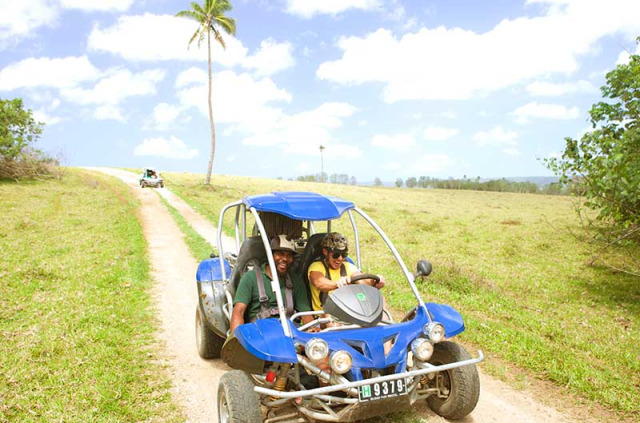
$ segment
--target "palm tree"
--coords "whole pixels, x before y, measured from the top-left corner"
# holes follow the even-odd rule
[[[215,40],[219,42],[223,48],[226,48],[224,41],[221,34],[221,30],[231,35],[235,35],[236,29],[236,24],[235,19],[225,16],[225,12],[232,10],[232,6],[229,0],[205,0],[202,6],[196,2],[191,2],[191,10],[186,10],[178,12],[175,16],[189,18],[197,21],[200,25],[188,43],[189,47],[196,38],[198,38],[198,48],[206,35],[208,52],[208,106],[211,134],[211,150],[206,179],[205,184],[210,184],[213,163],[215,152],[215,129],[213,117],[211,96],[212,92],[211,40],[211,33],[213,33]]]

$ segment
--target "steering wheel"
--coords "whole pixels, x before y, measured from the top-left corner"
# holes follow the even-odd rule
[[[372,274],[363,273],[352,277],[351,276],[350,281],[352,284],[358,281],[365,279],[371,279],[375,281],[375,284],[378,284],[380,282],[380,278],[378,275]]]

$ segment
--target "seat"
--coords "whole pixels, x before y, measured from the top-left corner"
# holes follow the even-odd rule
[[[312,262],[321,258],[322,258],[321,247],[321,243],[327,233],[317,233],[310,236],[304,250],[298,263],[298,268],[293,270],[300,273],[305,286],[307,290],[307,295],[311,303],[311,296],[308,275],[308,269]]]
[[[260,236],[253,236],[246,239],[242,244],[239,251],[234,268],[230,276],[230,281],[227,289],[233,298],[241,278],[248,270],[257,264],[261,264],[267,260],[265,248]]]

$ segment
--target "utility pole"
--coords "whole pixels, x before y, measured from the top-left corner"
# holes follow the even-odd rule
[[[322,182],[325,182],[324,179],[323,160],[323,150],[326,148],[322,145],[319,146],[321,157],[321,178]]]

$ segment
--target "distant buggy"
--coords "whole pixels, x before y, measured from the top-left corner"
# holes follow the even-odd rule
[[[164,184],[163,180],[160,176],[159,172],[153,167],[148,167],[144,169],[144,170],[139,180],[139,185],[140,183],[141,188],[150,187],[158,187],[163,188]]]
[[[199,355],[204,358],[220,358],[233,369],[221,377],[217,393],[219,422],[302,422],[309,421],[350,422],[408,409],[419,401],[425,401],[434,412],[447,419],[462,419],[473,411],[479,398],[480,386],[476,365],[485,358],[480,350],[477,358],[472,358],[462,346],[449,339],[465,330],[461,315],[449,305],[423,302],[414,278],[430,275],[431,263],[420,259],[415,275],[409,272],[391,241],[369,216],[349,201],[308,192],[274,192],[269,194],[248,196],[223,208],[220,213],[218,228],[219,256],[202,261],[197,272],[198,304],[196,312],[196,338]],[[270,285],[277,297],[279,317],[259,320],[239,326],[233,334],[229,333],[234,294],[242,275],[260,263],[267,262],[275,268],[268,239],[275,234],[286,233],[296,239],[297,259],[292,268],[308,282],[306,272],[312,261],[318,257],[322,237],[338,227],[352,242],[357,267],[361,268],[361,248],[366,248],[379,237],[397,263],[417,302],[398,323],[384,310],[381,292],[369,286],[353,284],[342,287],[330,294],[321,311],[300,313],[287,317],[277,274]],[[224,247],[222,237],[224,225],[235,228],[235,249]],[[317,319],[301,327],[297,321],[302,314],[312,314]],[[331,373],[319,368],[318,363],[329,358]],[[368,222],[361,239],[356,222]],[[352,278],[374,278],[378,276],[367,274]],[[393,346],[386,353],[383,344],[390,342]],[[325,324],[338,321],[339,327]],[[317,332],[308,332],[313,327],[319,328]]]

